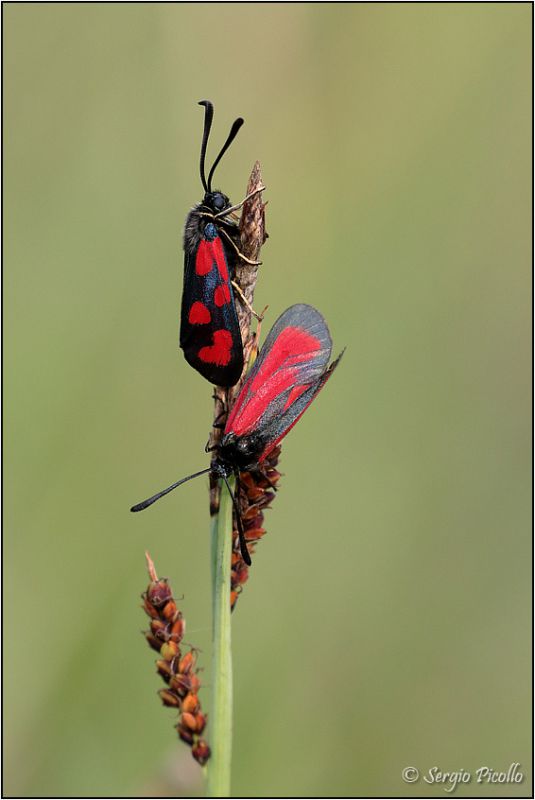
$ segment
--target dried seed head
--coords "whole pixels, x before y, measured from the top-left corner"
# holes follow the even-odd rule
[[[176,707],[180,707],[180,698],[173,692],[165,689],[161,689],[158,693],[164,705],[169,706]]]
[[[160,699],[165,706],[175,708],[180,712],[179,722],[176,726],[180,738],[191,747],[194,758],[201,764],[205,764],[210,755],[210,749],[204,739],[199,738],[206,724],[206,717],[201,711],[198,693],[201,684],[196,671],[197,652],[193,647],[182,656],[179,646],[185,632],[185,622],[173,598],[172,591],[166,579],[158,579],[153,562],[147,554],[147,561],[151,582],[143,596],[145,613],[151,618],[150,631],[143,633],[150,646],[159,653],[160,657],[156,662],[157,671],[169,687],[159,690]]]
[[[178,734],[182,741],[183,741],[190,746],[194,746],[194,736],[192,732],[186,728],[179,724],[177,727]]]
[[[172,600],[166,604],[162,610],[161,615],[165,621],[174,621],[177,613],[177,608],[175,602]]]
[[[156,638],[160,638],[163,640],[165,636],[168,626],[162,620],[158,619],[154,619],[151,621],[150,628],[152,633]]]
[[[161,646],[160,652],[163,658],[167,661],[172,661],[176,656],[180,656],[180,651],[178,646],[175,641],[170,640],[162,645]]]
[[[199,703],[198,696],[190,692],[184,699],[182,703],[182,708],[184,712],[195,713],[199,707]]]
[[[178,612],[178,615],[171,626],[170,635],[175,641],[180,642],[185,632],[185,622],[180,612]]]
[[[189,712],[183,712],[181,716],[181,720],[180,725],[193,732],[195,732],[197,727],[196,720],[195,716]]]
[[[187,677],[177,674],[172,677],[170,681],[170,686],[180,697],[184,697],[188,694],[189,690],[189,681]]]
[[[195,665],[196,657],[195,652],[192,650],[185,655],[180,661],[178,670],[180,674],[188,674],[192,669]]]
[[[200,687],[201,683],[198,675],[194,673],[190,673],[187,677],[186,682],[189,688],[189,691],[196,694]]]
[[[145,611],[150,617],[154,618],[158,618],[159,614],[157,609],[150,603],[148,599],[145,594],[144,598],[144,602],[143,606]]]
[[[193,746],[192,751],[193,756],[198,762],[202,766],[204,766],[208,760],[211,754],[210,748],[207,743],[203,739],[199,739],[197,743]]]
[[[205,727],[207,719],[206,715],[199,711],[195,716],[196,730],[197,733],[202,733]]]
[[[263,526],[264,520],[264,512],[270,505],[275,496],[274,488],[280,480],[280,474],[276,468],[281,450],[280,446],[275,448],[265,461],[263,474],[251,472],[240,473],[240,479],[241,489],[239,497],[239,501],[246,542],[250,553],[254,553],[256,543],[264,536],[266,532]],[[241,555],[236,521],[234,517],[233,548],[231,571],[231,589],[230,602],[233,610],[244,585],[249,578],[250,568],[245,563]]]
[[[154,636],[149,632],[145,632],[144,634],[148,643],[150,647],[158,652],[160,651],[161,643],[159,639]]]
[[[163,660],[157,660],[156,662],[157,670],[160,674],[162,678],[168,682],[172,678],[173,672],[171,665],[167,661]]]
[[[147,590],[147,599],[154,607],[158,609],[165,605],[168,601],[172,599],[172,592],[166,580],[153,581]]]

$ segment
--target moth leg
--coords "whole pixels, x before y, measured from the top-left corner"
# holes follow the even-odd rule
[[[240,259],[246,263],[251,266],[259,266],[263,263],[260,261],[256,261],[249,259],[243,254],[241,252],[229,234],[221,227],[220,231],[226,238],[232,246]]]
[[[225,483],[233,504],[236,518],[241,555],[245,563],[249,566],[251,565],[251,558],[247,546],[237,495],[238,489],[236,489],[236,493],[233,493],[228,482],[227,478],[224,474],[221,476]]]
[[[255,261],[247,258],[243,253],[236,248],[236,251],[240,259],[250,266],[258,266],[262,265],[263,262],[259,261]]]
[[[220,414],[226,413],[226,403],[224,398],[219,394],[215,391],[214,391],[212,395],[212,399],[219,402],[222,407],[222,412],[221,410]]]
[[[247,299],[239,286],[236,282],[232,280],[231,283],[233,287],[239,296],[243,304],[247,307],[250,312],[257,320],[260,324],[262,322],[264,314],[268,307],[267,305],[263,310],[260,315],[256,312]]]
[[[226,413],[226,408],[223,407],[216,417],[212,425],[212,427],[217,429],[222,428],[224,427],[224,423],[221,421],[226,417],[227,411]]]
[[[243,558],[246,564],[250,565],[251,561],[247,545],[243,523],[239,509],[239,501],[242,490],[242,483],[241,483],[239,470],[236,470],[234,474],[236,483],[234,496],[235,500],[235,507],[237,516],[240,550]]]
[[[261,318],[257,323],[256,329],[245,345],[244,350],[244,361],[248,370],[252,362],[256,359],[259,349],[259,343],[263,317],[269,306],[267,306],[262,310]]]
[[[214,419],[213,427],[219,427],[217,423],[219,423],[227,417],[228,411],[227,395],[222,396],[221,394],[215,391],[212,395],[212,399],[217,403],[219,403],[219,410]]]
[[[240,209],[246,202],[257,194],[265,190],[266,186],[260,186],[254,190],[244,198],[241,202],[214,215],[216,219],[220,217],[225,216],[232,212]]]
[[[218,400],[221,402],[222,408],[217,415],[214,420],[212,424],[212,428],[216,430],[223,430],[225,426],[225,421],[227,413],[225,405],[222,399],[218,397],[214,393],[213,398]],[[212,440],[212,436],[211,434],[204,448],[205,453],[210,453],[219,448],[219,444],[211,444]]]

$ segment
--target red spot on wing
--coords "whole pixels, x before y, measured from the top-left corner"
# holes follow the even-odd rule
[[[198,355],[201,361],[219,366],[225,366],[231,361],[232,336],[230,332],[224,329],[220,329],[215,331],[213,335],[213,345],[202,347],[199,351]]]
[[[228,269],[225,255],[221,239],[218,237],[211,242],[213,255],[215,261],[221,278],[224,283],[228,283],[229,277]]]
[[[197,251],[195,265],[195,271],[197,275],[204,276],[210,273],[213,267],[215,261],[212,246],[213,243],[205,240],[201,240]]]
[[[214,302],[217,307],[221,307],[226,304],[230,302],[230,290],[227,284],[221,284],[216,287],[214,294]]]
[[[229,274],[221,238],[217,237],[211,241],[201,239],[196,255],[195,268],[196,275],[204,276],[210,273],[215,263],[222,281],[227,284],[229,280]]]
[[[189,324],[208,324],[211,320],[211,313],[204,303],[197,301],[192,304],[189,313],[188,318]]]
[[[272,401],[282,393],[291,388],[294,392],[291,402],[293,402],[305,388],[299,382],[301,372],[300,365],[312,359],[321,348],[321,343],[318,339],[302,329],[291,326],[283,329],[264,358],[258,369],[244,385],[230,414],[224,432],[232,431],[239,436],[254,429],[263,413]]]

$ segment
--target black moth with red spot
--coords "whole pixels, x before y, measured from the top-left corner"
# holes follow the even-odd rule
[[[332,343],[327,325],[321,314],[313,306],[298,304],[287,309],[274,324],[263,345],[228,416],[221,441],[217,448],[217,455],[210,467],[180,480],[148,499],[132,507],[132,511],[141,511],[183,483],[195,477],[210,472],[223,480],[232,496],[236,513],[242,556],[247,564],[251,563],[243,531],[237,499],[239,483],[233,496],[227,480],[233,473],[239,481],[239,473],[243,471],[262,472],[263,461],[281,441],[302,415],[336,368],[342,355],[329,365]]]
[[[200,161],[200,174],[205,194],[203,200],[191,210],[186,220],[184,234],[184,279],[181,314],[180,345],[189,364],[214,385],[229,387],[237,383],[243,370],[243,349],[232,285],[239,246],[239,228],[228,214],[242,205],[232,206],[228,197],[218,190],[213,191],[211,184],[215,169],[243,123],[240,117],[233,123],[228,137],[213,165],[206,180],[205,173],[205,155],[213,117],[213,105],[208,101],[200,101],[205,108],[205,118]]]

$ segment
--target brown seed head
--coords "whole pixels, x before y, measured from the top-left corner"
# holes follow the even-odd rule
[[[192,749],[192,755],[198,762],[202,766],[204,766],[208,760],[211,754],[210,748],[204,739],[199,739]]]
[[[190,731],[195,732],[197,728],[197,724],[195,715],[189,712],[183,712],[181,716],[181,725]]]
[[[158,609],[165,605],[172,597],[172,592],[166,580],[158,580],[160,581],[155,581],[150,584],[147,591],[147,599],[154,607]]]
[[[171,640],[161,645],[160,652],[163,658],[167,661],[172,661],[175,657],[180,655],[180,651],[178,645],[173,641]]]
[[[190,651],[181,659],[179,663],[178,672],[183,675],[188,673],[192,670],[195,665],[196,657],[194,651]]]
[[[182,656],[179,645],[185,632],[185,622],[172,597],[172,592],[167,580],[159,580],[153,563],[147,553],[147,561],[151,582],[143,596],[145,611],[150,618],[150,630],[145,632],[145,637],[150,646],[159,653],[160,657],[156,662],[157,671],[169,687],[159,690],[160,699],[165,706],[177,709],[180,713],[180,719],[176,727],[180,738],[196,751],[194,756],[199,763],[205,763],[210,754],[210,750],[204,739],[198,738],[206,723],[206,716],[201,712],[200,701],[198,695],[200,684],[196,669],[197,651],[192,648]]]
[[[158,693],[164,705],[174,707],[180,707],[180,698],[173,692],[165,689],[161,689]]]
[[[197,694],[189,693],[184,699],[182,703],[182,708],[184,712],[195,713],[199,707],[199,702]]]

